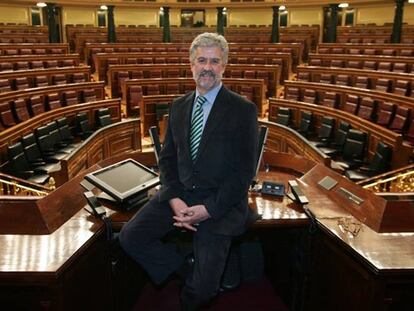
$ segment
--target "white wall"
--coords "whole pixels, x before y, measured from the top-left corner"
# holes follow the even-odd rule
[[[15,6],[0,6],[0,22],[5,23],[14,23],[18,24],[19,23],[30,24],[30,19],[29,8],[27,7],[20,6],[13,7]]]

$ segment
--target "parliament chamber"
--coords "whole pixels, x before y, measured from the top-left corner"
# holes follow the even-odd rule
[[[21,0],[0,2],[0,310],[179,310],[178,301],[169,305],[158,287],[148,294],[149,278],[119,247],[117,236],[123,226],[140,208],[127,208],[108,199],[107,193],[87,178],[92,173],[131,159],[157,174],[157,158],[149,131],[154,128],[162,143],[168,121],[168,112],[171,101],[195,89],[188,54],[194,36],[207,31],[223,34],[229,43],[229,56],[222,83],[257,105],[259,126],[267,129],[262,156],[258,157],[258,171],[248,195],[249,205],[260,217],[233,245],[237,252],[237,286],[223,296],[234,294],[238,303],[223,304],[221,300],[205,310],[373,310],[412,311],[414,305],[414,1],[350,0],[346,3],[306,0],[179,0],[101,1],[59,0],[49,3]],[[107,213],[105,218],[96,217],[87,211],[88,203],[83,193],[92,190]],[[270,293],[237,292],[246,283],[254,289],[263,280],[269,283]],[[159,189],[154,186],[144,192],[145,200]],[[188,236],[180,231],[175,239],[184,244]],[[267,294],[278,300],[279,304],[264,303]],[[140,304],[146,294],[152,304]]]

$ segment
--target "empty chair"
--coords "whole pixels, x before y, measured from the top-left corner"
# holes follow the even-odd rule
[[[138,62],[137,58],[126,58],[125,63],[126,64],[137,64]]]
[[[34,134],[30,133],[22,137],[22,142],[25,155],[28,162],[30,166],[38,170],[47,173],[59,168],[55,165],[55,161],[47,162],[47,159],[44,159],[38,145]]]
[[[27,49],[24,48],[20,49],[20,55],[30,55],[32,54],[32,50],[31,49]]]
[[[333,76],[330,74],[321,74],[319,79],[319,83],[331,84],[333,81]]]
[[[398,133],[401,133],[405,131],[408,125],[408,124],[410,117],[411,111],[409,108],[398,106],[396,109],[395,114],[388,128]]]
[[[62,85],[67,83],[67,82],[65,74],[56,74],[52,75],[52,81],[53,85]]]
[[[109,109],[107,108],[100,108],[100,109],[96,111],[96,126],[99,128],[105,127],[106,126],[112,124],[112,121]]]
[[[42,87],[47,86],[49,85],[48,81],[47,76],[36,76],[34,79],[35,86],[38,87]]]
[[[180,77],[180,71],[177,69],[167,69],[166,72],[166,77],[169,78],[176,78]]]
[[[50,110],[56,109],[62,107],[62,104],[61,99],[59,93],[51,93],[46,96],[46,105],[49,111]]]
[[[117,92],[114,92],[116,96],[122,96],[122,84],[124,83],[125,79],[129,79],[129,72],[127,71],[121,71],[117,72],[117,81],[118,85]]]
[[[33,69],[37,69],[44,68],[44,66],[43,61],[31,61],[30,64],[30,68]]]
[[[170,83],[166,85],[166,94],[180,94],[179,84],[177,83]]]
[[[377,144],[375,153],[369,164],[362,166],[355,170],[347,170],[344,175],[350,179],[350,180],[354,181],[358,181],[374,176],[378,175],[385,172],[389,169],[391,160],[392,152],[392,148],[384,143],[380,141]]]
[[[45,61],[45,67],[48,68],[54,68],[58,67],[58,61],[56,60],[49,60]]]
[[[18,70],[26,70],[30,68],[29,63],[28,61],[19,61],[15,63],[15,69]]]
[[[46,50],[41,48],[37,48],[39,49],[34,49],[33,51],[34,53],[32,54],[39,54],[37,55],[46,54]]]
[[[382,126],[388,127],[394,115],[395,109],[395,105],[392,103],[382,101],[378,103],[378,110],[377,112],[376,123]]]
[[[331,53],[334,54],[344,54],[344,49],[341,47],[333,47]]]
[[[405,63],[394,63],[393,70],[392,70],[393,72],[406,73],[408,68],[407,64]]]
[[[383,49],[382,51],[382,55],[393,56],[394,56],[396,51],[393,49]]]
[[[73,73],[72,76],[72,83],[80,83],[87,82],[87,76],[83,73],[77,72],[79,73]]]
[[[400,56],[406,56],[410,57],[414,55],[414,51],[411,49],[402,49],[400,52]]]
[[[297,76],[297,80],[300,81],[306,81],[310,82],[311,81],[311,77],[309,72],[305,72],[299,71],[301,72],[298,72]]]
[[[155,57],[154,62],[156,64],[165,64],[166,62],[166,61],[165,57]]]
[[[372,98],[368,97],[363,97],[360,102],[359,107],[357,114],[357,116],[367,120],[371,120],[373,119],[373,115],[375,111],[375,102]]]
[[[371,85],[370,79],[367,77],[363,77],[359,76],[357,77],[356,77],[354,86],[360,88],[369,89]]]
[[[363,52],[364,55],[376,55],[376,50],[372,48],[373,49],[369,48],[365,48]]]
[[[93,132],[89,122],[88,115],[85,113],[78,113],[76,116],[76,130],[77,136],[81,138],[81,139],[85,139],[90,136]]]
[[[82,91],[82,95],[83,101],[84,103],[88,102],[92,102],[97,100],[97,98],[96,93],[94,89],[86,89]]]
[[[159,69],[151,69],[153,70],[149,70],[148,75],[149,73],[149,78],[162,78],[162,71]]]
[[[60,67],[71,67],[75,66],[75,63],[73,59],[65,59],[60,62]]]
[[[310,141],[311,144],[319,148],[322,147],[327,147],[331,142],[333,136],[335,124],[335,120],[334,118],[326,116],[322,118],[321,123],[316,139]]]
[[[8,164],[6,170],[9,174],[17,177],[23,179],[27,180],[31,182],[42,184],[46,183],[49,178],[47,174],[36,170],[31,167],[28,162],[21,142],[18,142],[8,147]]]
[[[377,63],[374,61],[364,61],[363,65],[363,69],[372,70],[377,70]]]
[[[391,62],[380,62],[379,61],[377,70],[380,71],[391,71],[392,67],[392,66]]]
[[[346,93],[345,100],[343,107],[343,110],[347,112],[352,114],[356,114],[358,110],[359,106],[359,98],[357,95],[347,94]]]
[[[19,54],[17,49],[6,49],[3,51],[4,55],[12,56],[10,55],[17,55]]]
[[[350,50],[349,48],[348,54],[355,55],[359,55],[361,54],[361,50],[360,49],[352,48]],[[355,42],[358,43],[360,42]]]
[[[391,81],[390,79],[378,78],[376,82],[375,89],[382,92],[389,92],[391,88]]]
[[[172,64],[178,64],[180,63],[180,59],[177,57],[168,57],[166,60],[167,63]]]
[[[28,105],[30,114],[33,116],[46,112],[45,111],[44,97],[42,96],[32,96],[29,100],[29,101]]]
[[[335,158],[335,161],[338,166],[345,170],[356,168],[362,165],[365,156],[365,152],[367,141],[367,133],[353,129],[349,129],[348,133],[340,156]]]
[[[147,85],[144,90],[144,95],[159,95],[160,93],[159,85],[157,84],[150,84],[152,85]]]
[[[361,61],[348,61],[347,64],[347,68],[360,69],[362,68],[362,64]]]
[[[58,162],[66,157],[67,153],[58,151],[54,144],[54,140],[50,135],[49,128],[46,124],[42,126],[35,129],[35,135],[38,146],[42,154],[43,159],[44,159],[48,162]]]
[[[299,126],[297,130],[297,132],[301,134],[302,136],[307,137],[312,133],[313,129],[313,116],[312,112],[308,111],[301,111],[301,114]]]
[[[13,64],[10,62],[1,62],[0,65],[0,71],[8,71],[13,70]]]
[[[340,74],[336,76],[335,84],[340,85],[349,86],[350,84],[350,77],[348,75],[342,74]]]
[[[27,120],[30,119],[30,116],[27,108],[26,101],[25,99],[18,99],[11,102],[11,103],[15,117],[18,122],[22,122]]]
[[[79,102],[79,97],[77,92],[75,91],[65,91],[62,93],[63,97],[63,101],[66,106],[78,104]]]
[[[408,96],[410,92],[410,83],[409,81],[401,80],[397,80],[395,83],[394,89],[393,93],[405,96]]]
[[[153,64],[153,58],[149,57],[146,57],[142,58],[142,64]]]
[[[336,108],[337,106],[339,97],[337,93],[335,92],[321,92],[318,97],[321,98],[321,97],[324,99],[320,100],[319,99],[319,104],[327,107]]]
[[[331,60],[331,62],[330,66],[333,67],[343,68],[344,66],[344,61],[342,60]]]
[[[230,77],[233,78],[242,78],[243,76],[243,71],[241,70],[236,70],[232,69],[234,70],[230,70]]]
[[[11,87],[10,83],[8,79],[0,79],[0,93],[8,92],[11,91]]]
[[[16,122],[15,117],[14,117],[10,106],[8,102],[0,104],[0,118],[2,126],[2,127],[7,128],[16,125]]]
[[[144,78],[144,72],[141,70],[133,70],[131,73],[131,78],[134,79],[140,79]]]
[[[302,101],[307,103],[314,104],[315,104],[317,95],[315,90],[307,89],[304,92]]]
[[[283,107],[279,107],[277,113],[276,123],[287,126],[289,126],[291,122],[291,109],[289,108]]]
[[[300,99],[300,93],[299,88],[293,87],[288,87],[285,92],[284,97],[285,99],[290,100],[299,101]]]
[[[334,141],[326,147],[321,147],[320,150],[325,154],[332,156],[341,152],[345,142],[348,132],[349,131],[351,127],[349,123],[342,121],[340,121],[338,128],[335,132],[334,137]]]
[[[70,127],[67,121],[67,119],[68,118],[64,117],[57,120],[56,119],[57,127],[58,129],[63,142],[70,145],[75,146],[79,145],[79,143],[75,143],[75,139],[73,135]]]
[[[244,96],[245,97],[251,101],[253,101],[254,90],[253,87],[249,86],[242,86],[240,90],[240,95]]]
[[[29,85],[29,81],[27,77],[20,77],[15,79],[15,89],[17,90],[21,90],[26,89],[30,87]]]
[[[142,87],[140,86],[131,86],[129,89],[129,100],[127,100],[127,109],[128,115],[135,114],[139,111],[139,103],[141,102],[142,98]]]
[[[321,59],[313,58],[311,58],[309,62],[309,65],[312,66],[322,66],[322,62]]]
[[[61,136],[56,122],[54,121],[53,121],[49,123],[48,122],[47,126],[49,133],[49,140],[51,141],[51,145],[52,145],[56,152],[63,153],[71,153],[75,148],[75,147],[64,142],[62,137]]]

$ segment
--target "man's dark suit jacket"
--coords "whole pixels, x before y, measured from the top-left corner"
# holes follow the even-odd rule
[[[217,96],[204,128],[198,152],[197,159],[193,162],[190,156],[189,144],[192,110],[195,92],[191,92],[174,101],[171,107],[169,115],[169,123],[159,161],[162,187],[159,194],[160,201],[169,200],[175,197],[183,198],[190,193],[202,194],[202,200],[201,204],[205,204],[211,218],[199,224],[214,234],[235,235],[241,234],[245,230],[249,212],[247,196],[248,190],[255,172],[258,144],[258,133],[257,110],[256,106],[246,99],[222,86]]]

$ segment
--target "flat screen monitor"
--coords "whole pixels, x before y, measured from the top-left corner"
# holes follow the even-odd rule
[[[127,159],[85,175],[85,179],[106,193],[120,203],[128,202],[132,198],[141,195],[151,188],[159,184],[159,178],[157,174],[143,165],[132,159]]]

